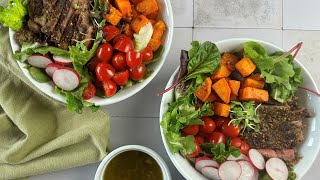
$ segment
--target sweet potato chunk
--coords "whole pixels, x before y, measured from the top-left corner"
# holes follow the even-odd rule
[[[219,116],[228,117],[230,112],[230,106],[227,104],[226,104],[215,102],[214,105],[214,114]]]
[[[233,72],[229,70],[226,66],[222,65],[219,70],[216,71],[211,77],[212,80],[215,81],[219,80],[219,79],[228,77],[228,76]]]
[[[104,14],[103,16],[106,21],[115,26],[116,25],[118,24],[122,17],[121,11],[120,13],[116,8],[112,7],[114,6],[109,5],[110,12],[109,14],[105,13]]]
[[[158,4],[156,0],[143,0],[141,3],[137,4],[136,8],[138,12],[139,12],[146,16],[147,18],[152,19],[156,19],[158,15],[159,11],[159,9]]]
[[[251,87],[245,87],[247,88],[240,89],[239,94],[239,100],[242,101],[250,101],[252,100],[258,102],[267,102],[269,99],[268,91]]]
[[[227,67],[230,71],[233,71],[235,68],[235,64],[239,61],[237,56],[233,55],[232,53],[226,52],[222,55],[221,59],[221,63],[222,65]]]
[[[219,98],[214,91],[211,91],[211,93],[206,100],[208,102],[214,102],[219,100]]]
[[[130,38],[133,38],[133,33],[132,29],[131,29],[129,24],[126,24],[123,30],[124,30],[124,34]]]
[[[232,80],[228,80],[228,83],[231,90],[231,95],[233,95],[238,96],[238,92],[240,88],[240,81]]]
[[[264,78],[262,78],[260,73],[255,73],[251,75],[248,77],[258,81],[265,81]]]
[[[144,0],[130,0],[131,3],[136,4],[140,3]]]
[[[131,19],[132,17],[132,12],[131,5],[129,1],[130,0],[115,0],[115,4],[117,8],[122,14],[124,18]]]
[[[213,89],[222,100],[224,102],[227,104],[231,101],[230,100],[231,90],[227,81],[225,78],[223,78],[221,79],[212,85],[212,87]]]
[[[131,5],[132,13],[132,18],[136,18],[139,14],[139,13],[136,9],[134,5]]]
[[[255,64],[254,64],[250,58],[245,57],[243,58],[235,65],[236,69],[240,72],[243,77],[245,77],[251,74],[256,68]]]
[[[212,82],[210,78],[206,78],[205,82],[204,82],[205,84],[201,86],[194,92],[195,96],[203,102],[207,100],[207,99],[211,93],[211,90]]]
[[[152,50],[153,51],[155,51],[160,47],[163,35],[166,29],[166,27],[165,23],[161,20],[157,21],[153,27],[154,29],[154,31],[150,41],[148,45]]]
[[[241,87],[242,88],[248,87],[252,87],[260,89],[264,89],[263,88],[265,84],[265,83],[264,81],[260,81],[250,78],[246,78],[243,83]]]
[[[135,18],[134,18],[130,25],[131,29],[136,33],[139,33],[140,29],[150,22],[144,15],[139,15]]]

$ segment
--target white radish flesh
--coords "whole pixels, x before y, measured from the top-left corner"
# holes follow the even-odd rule
[[[80,78],[77,72],[74,70],[70,68],[64,68],[62,69],[56,70],[53,75],[53,80],[56,85],[60,88],[64,90],[70,91],[74,89],[78,86],[80,82]]]
[[[219,170],[219,177],[223,180],[236,180],[240,177],[241,173],[241,167],[239,163],[235,161],[226,161],[220,165]]]
[[[218,170],[216,167],[212,167],[208,166],[207,167],[203,167],[201,170],[201,173],[206,177],[213,180],[218,180],[220,179],[219,175]]]
[[[279,180],[286,180],[288,177],[288,169],[285,163],[281,159],[277,158],[270,158],[266,163],[266,170],[268,174],[272,179]]]
[[[252,164],[255,167],[260,170],[264,169],[265,167],[265,160],[263,156],[255,149],[250,149],[248,154],[249,158],[249,160]]]
[[[29,64],[35,67],[40,68],[46,68],[47,65],[53,63],[51,59],[50,58],[50,57],[43,55],[39,54],[35,54],[31,56],[27,60]]]
[[[65,66],[70,65],[72,64],[72,61],[70,57],[64,56],[53,55],[53,58],[55,62],[61,65],[67,65]]]
[[[53,63],[48,65],[47,66],[45,69],[46,73],[50,76],[52,77],[55,71],[64,67],[58,64]]]
[[[243,160],[239,160],[241,161],[236,161],[240,164],[241,168],[241,175],[238,180],[249,180],[253,179],[253,178],[255,175],[255,170],[253,166],[247,161]]]
[[[208,166],[210,166],[217,167],[218,169],[219,165],[217,162],[217,161],[210,159],[202,159],[197,161],[196,159],[195,168],[199,171],[201,171],[202,168]]]
[[[239,157],[237,157],[237,158],[231,155],[228,155],[230,156],[226,159],[229,160],[235,160],[233,161],[242,160],[248,160],[248,157],[246,155],[242,154],[241,153]]]

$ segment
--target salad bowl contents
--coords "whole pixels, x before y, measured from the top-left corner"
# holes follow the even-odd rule
[[[10,0],[7,7],[0,11],[2,17],[0,21],[4,26],[10,27],[10,39],[15,58],[25,75],[43,92],[59,101],[66,102],[69,110],[81,112],[83,107],[90,107],[93,111],[97,110],[99,105],[106,105],[115,103],[125,99],[135,94],[148,84],[157,74],[164,62],[171,44],[173,21],[171,6],[169,0],[116,0],[112,1],[104,0],[61,0],[53,1],[47,0],[43,1],[33,0],[26,1],[18,0]]]
[[[311,166],[319,151],[320,143],[317,138],[319,125],[316,121],[319,108],[315,107],[318,99],[311,91],[304,91],[309,88],[318,91],[314,82],[303,66],[296,61],[290,53],[301,48],[301,42],[288,52],[268,43],[256,40],[244,39],[231,39],[215,43],[209,42],[200,43],[196,41],[191,43],[192,47],[189,51],[181,50],[180,67],[172,76],[165,90],[158,94],[163,95],[160,112],[161,135],[170,158],[181,173],[186,179],[278,179],[300,179]]]

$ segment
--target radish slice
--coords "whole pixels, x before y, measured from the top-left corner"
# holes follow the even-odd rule
[[[220,178],[219,176],[218,169],[216,167],[212,167],[208,166],[207,167],[203,167],[201,170],[201,173],[206,177],[210,179],[217,180],[221,179]]]
[[[231,155],[228,155],[230,156],[226,159],[228,160],[232,160],[236,161],[241,160],[248,160],[248,157],[246,155],[242,154],[241,153],[239,157],[237,157],[237,158]]]
[[[46,68],[47,65],[53,63],[51,59],[50,58],[50,57],[43,55],[39,54],[35,54],[31,56],[27,60],[29,64],[35,67],[40,68]]]
[[[255,149],[250,149],[248,154],[249,158],[249,160],[252,164],[255,167],[260,170],[261,170],[265,168],[265,161],[263,156]]]
[[[52,77],[55,71],[64,67],[58,64],[53,63],[48,65],[47,66],[45,69],[46,73],[50,76]]]
[[[252,180],[259,180],[259,174],[258,170],[255,169],[254,172],[254,178],[253,176]]]
[[[248,161],[242,160],[238,161],[236,161],[240,164],[241,168],[242,172],[241,170],[241,175],[238,180],[246,180],[251,179],[249,180],[253,179],[253,178],[255,175],[255,170],[251,164]]]
[[[53,58],[55,62],[61,65],[65,65],[65,66],[73,64],[72,63],[72,61],[70,57],[65,56],[53,55]]]
[[[78,73],[74,70],[71,68],[61,68],[63,69],[56,70],[53,75],[53,80],[55,84],[59,87],[64,90],[70,91],[74,89],[79,85],[80,81],[80,77]]]
[[[268,174],[272,179],[281,180],[286,180],[288,177],[288,169],[285,163],[281,159],[277,158],[270,158],[266,163],[266,170]]]
[[[219,170],[219,177],[223,180],[235,180],[239,178],[241,174],[241,167],[239,163],[235,161],[226,161],[220,165]]]
[[[202,168],[208,166],[219,167],[219,163],[218,165],[217,161],[207,158],[199,159],[197,158],[195,162],[195,168],[199,171],[201,171]]]

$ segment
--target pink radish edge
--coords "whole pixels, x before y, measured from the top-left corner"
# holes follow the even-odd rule
[[[80,77],[79,75],[74,69],[65,67],[65,68],[60,69],[55,71],[53,75],[53,80],[55,84],[59,87],[64,90],[70,91],[74,89],[79,85],[80,81]]]
[[[52,77],[55,71],[59,69],[64,68],[64,67],[60,65],[55,63],[50,63],[52,64],[48,64],[45,69],[45,70],[48,75]]]
[[[255,149],[250,149],[248,155],[249,161],[253,166],[254,167],[260,170],[263,170],[265,167],[265,160],[263,156],[262,156],[260,152],[259,152]]]
[[[55,62],[55,63],[65,66],[71,65],[72,63],[72,62],[71,58],[63,56],[53,55],[53,59]]]
[[[241,175],[242,172],[241,167],[239,163],[235,161],[226,161],[220,165],[219,168],[219,177],[222,179],[238,179]],[[233,171],[230,171],[231,170]]]
[[[47,65],[53,63],[50,57],[45,55],[39,54],[35,54],[31,56],[30,56],[27,61],[29,64],[35,67],[40,68],[46,68]]]
[[[270,158],[266,163],[266,170],[269,176],[273,179],[282,180],[286,180],[288,177],[288,169],[286,164],[281,159],[277,158]]]
[[[240,164],[241,168],[241,174],[239,178],[238,179],[238,180],[242,180],[253,179],[255,175],[255,169],[251,164],[251,163],[245,160],[240,160],[236,161]]]
[[[205,166],[207,167],[203,167],[201,170],[202,175],[203,175],[208,178],[211,179],[215,180],[216,179],[220,179],[219,176],[219,172],[218,168],[210,166]]]
[[[202,168],[208,166],[210,166],[217,167],[218,169],[219,165],[217,162],[217,161],[210,159],[201,159],[203,160],[198,160],[195,164],[195,168],[199,171],[201,171]]]

